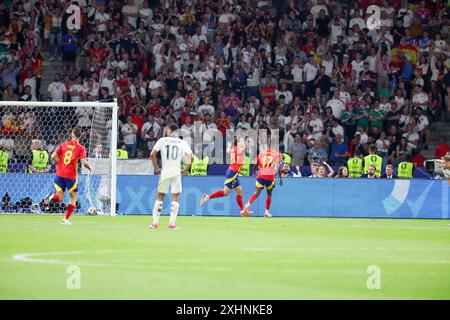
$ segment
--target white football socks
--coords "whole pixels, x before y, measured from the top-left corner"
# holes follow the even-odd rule
[[[153,213],[153,224],[157,224],[159,223],[160,213],[161,215],[162,206],[163,202],[158,200],[156,200],[154,204]]]
[[[175,225],[175,222],[178,214],[179,208],[179,203],[174,201],[171,202],[170,219],[169,224],[171,225]]]

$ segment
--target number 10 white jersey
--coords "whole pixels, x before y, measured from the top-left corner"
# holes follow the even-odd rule
[[[153,150],[160,152],[162,162],[161,179],[164,179],[179,175],[181,174],[181,165],[187,154],[188,155],[192,155],[192,151],[190,147],[187,142],[179,138],[175,137],[163,137],[158,140],[153,148]]]

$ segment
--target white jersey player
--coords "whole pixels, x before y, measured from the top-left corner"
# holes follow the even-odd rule
[[[165,195],[169,192],[169,186],[172,194],[172,199],[170,213],[169,229],[178,229],[175,223],[179,208],[179,196],[182,191],[181,175],[186,173],[190,169],[190,165],[192,161],[192,150],[187,142],[177,137],[176,132],[179,126],[175,125],[170,125],[167,131],[167,137],[160,138],[152,149],[150,157],[154,167],[155,174],[161,173],[157,191],[158,191],[157,199],[154,204],[153,213],[153,223],[151,226],[152,229],[157,229],[159,225],[159,220]],[[162,171],[158,166],[157,158],[156,158],[158,151],[161,155]],[[182,161],[186,166],[183,173],[181,169]]]

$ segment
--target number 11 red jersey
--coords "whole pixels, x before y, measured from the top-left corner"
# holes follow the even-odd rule
[[[77,179],[77,168],[79,159],[86,158],[86,153],[85,149],[82,145],[75,141],[68,141],[63,143],[57,148],[56,152],[57,156],[58,154],[59,160],[56,165],[56,176],[69,179]]]

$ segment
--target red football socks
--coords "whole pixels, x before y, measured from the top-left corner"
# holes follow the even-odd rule
[[[56,192],[52,197],[50,201],[53,202],[60,202],[61,200],[58,194]]]
[[[241,211],[242,210],[244,209],[243,198],[242,200],[242,195],[236,195],[236,200]]]
[[[250,198],[248,202],[250,205],[257,199],[258,196],[255,192]]]
[[[72,214],[75,208],[75,206],[71,204],[69,204],[66,209],[66,214],[65,218],[68,220]]]
[[[271,196],[267,196],[266,200],[266,204],[265,209],[268,210],[270,209],[272,197]]]
[[[224,197],[224,195],[225,195],[223,190],[218,190],[220,191],[216,191],[209,195],[209,198],[212,199],[217,198]]]

